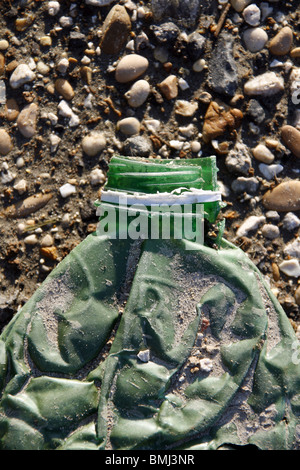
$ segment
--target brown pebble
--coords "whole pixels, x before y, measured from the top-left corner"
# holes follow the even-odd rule
[[[80,69],[81,78],[84,80],[87,85],[90,85],[92,81],[92,69],[90,67],[86,66],[82,66]]]
[[[105,19],[103,24],[102,31],[102,38],[100,43],[100,47],[102,51],[106,54],[118,54],[125,45],[126,42],[131,29],[131,21],[125,7],[121,5],[114,5],[111,9]]]
[[[13,218],[21,218],[26,217],[31,214],[37,211],[46,205],[50,201],[53,196],[52,193],[43,194],[42,192],[37,194],[29,197],[24,200],[17,203],[13,205],[8,207],[3,213],[6,217]]]
[[[273,189],[266,192],[263,198],[263,203],[265,207],[269,210],[275,210],[281,212],[287,212],[300,210],[300,181],[294,180],[289,180],[281,183]]]
[[[13,98],[9,98],[6,103],[5,108],[4,115],[5,113],[5,117],[9,122],[14,121],[17,119],[19,112],[19,108],[17,103],[15,99]]]
[[[40,248],[40,252],[41,256],[42,256],[48,259],[53,260],[53,261],[57,259],[58,253],[57,254],[57,249],[55,246],[52,246],[48,247],[42,247]]]
[[[299,58],[300,56],[300,47],[297,47],[293,49],[290,52],[290,56],[293,58]]]
[[[281,136],[285,144],[291,151],[296,157],[300,158],[300,131],[298,130],[294,127],[289,125],[286,125],[281,128]]]
[[[5,70],[5,57],[1,52],[0,55],[0,75],[4,75],[3,74]]]
[[[276,263],[272,263],[272,270],[273,278],[275,282],[279,281],[280,277],[280,271],[278,265]]]
[[[300,306],[300,285],[299,285],[296,290],[294,296],[295,300],[298,306],[299,304]]]
[[[168,100],[175,99],[178,95],[178,81],[176,76],[174,75],[170,75],[160,83],[159,82],[158,87],[164,97]]]
[[[238,109],[230,107],[218,101],[212,101],[209,106],[205,115],[204,123],[202,132],[203,136],[203,140],[207,143],[219,136],[224,134],[227,129],[231,130],[236,128],[240,126],[243,116],[242,112]]]
[[[270,40],[268,48],[273,55],[283,56],[282,55],[288,54],[291,49],[293,41],[293,32],[291,28],[287,26],[283,28]]]
[[[71,100],[74,96],[75,94],[73,88],[69,82],[66,79],[62,78],[58,78],[55,82],[55,88],[58,94],[59,93],[64,99],[69,100]]]
[[[0,154],[2,155],[6,155],[12,150],[13,146],[10,136],[6,130],[4,129],[0,129]]]

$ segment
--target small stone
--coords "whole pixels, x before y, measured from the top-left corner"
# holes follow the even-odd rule
[[[78,126],[80,122],[79,118],[73,111],[65,100],[61,100],[59,104],[58,105],[58,110],[60,115],[64,117],[69,118],[69,125],[70,127],[74,127]]]
[[[143,362],[149,362],[150,358],[150,351],[148,348],[147,350],[143,350],[139,351],[139,353],[137,355],[138,359],[139,359]]]
[[[5,129],[0,129],[0,154],[2,155],[6,155],[12,150],[13,146],[10,136]]]
[[[72,100],[75,95],[73,88],[69,82],[66,79],[62,78],[58,78],[55,82],[55,88],[58,94],[62,96],[65,100]]]
[[[48,10],[48,14],[51,16],[53,16],[57,15],[60,10],[60,3],[57,1],[49,1],[47,6]]]
[[[300,225],[300,219],[292,212],[288,212],[284,217],[282,221],[283,227],[285,229],[289,231],[291,231],[299,227]]]
[[[290,52],[290,56],[293,58],[299,58],[300,56],[300,47],[297,47],[293,49]]]
[[[213,364],[212,360],[207,358],[202,358],[204,359],[200,359],[199,363],[200,365],[200,369],[205,372],[211,372],[213,368]]]
[[[122,49],[125,45],[129,34],[131,29],[131,21],[125,7],[121,5],[114,5],[111,9],[105,19],[102,28],[102,37],[100,43],[101,50],[106,54],[118,54]]]
[[[42,61],[38,61],[37,65],[36,66],[37,72],[43,75],[47,75],[50,71],[51,70],[50,66],[46,64]]]
[[[0,105],[6,104],[6,87],[5,82],[4,80],[0,80]]]
[[[238,74],[236,62],[233,56],[233,36],[226,33],[220,36],[212,54],[212,57],[209,63],[209,83],[213,90],[218,93],[233,97],[235,94],[238,84]]]
[[[259,102],[255,99],[251,99],[249,102],[248,106],[247,113],[254,121],[254,122],[258,124],[262,124],[265,120],[265,113],[264,109]]]
[[[90,182],[92,186],[101,185],[103,185],[106,179],[104,174],[102,170],[99,168],[97,168],[93,170],[92,171],[90,174]]]
[[[285,55],[289,53],[292,47],[293,41],[293,32],[291,28],[287,26],[286,26],[279,31],[270,41],[268,46],[271,53],[271,54],[280,56]]]
[[[169,75],[168,77],[164,79],[161,83],[158,84],[158,87],[164,97],[168,100],[174,99],[177,97],[178,93],[178,80],[176,76],[174,75]]]
[[[218,101],[212,101],[209,106],[206,112],[204,119],[204,123],[202,131],[203,136],[203,140],[207,143],[219,136],[224,134],[226,130],[230,130],[238,128],[240,126],[243,116],[242,112],[238,109],[232,108]]]
[[[254,27],[256,28],[250,28],[245,31],[243,35],[243,39],[248,50],[253,53],[261,51],[265,46],[268,40],[268,36],[265,30],[259,27]]]
[[[267,191],[263,197],[263,203],[266,208],[271,210],[275,210],[279,212],[287,212],[300,210],[300,181],[294,180],[286,181],[281,183],[272,190]]]
[[[249,232],[257,229],[260,225],[266,221],[266,218],[263,216],[249,216],[242,224],[239,228],[236,233],[237,237],[242,237],[247,236]]]
[[[250,4],[250,5],[246,7],[243,11],[243,15],[245,22],[251,26],[258,26],[260,22],[261,16],[261,11],[259,7],[255,4]]]
[[[130,137],[126,139],[123,145],[122,151],[124,155],[128,156],[132,156],[149,157],[152,151],[152,146],[150,141],[144,137],[142,136],[137,135],[137,136]]]
[[[29,138],[33,137],[34,136],[36,132],[36,128],[38,113],[38,105],[35,103],[31,103],[23,108],[21,112],[19,114],[17,120],[17,125],[19,130],[24,137]]]
[[[227,155],[225,160],[225,164],[228,170],[232,173],[239,173],[245,176],[248,176],[250,167],[251,169],[252,163],[251,156],[249,151],[248,146],[241,142],[237,142],[235,146]]]
[[[285,274],[290,277],[297,277],[297,279],[300,275],[300,265],[298,259],[291,259],[283,261],[279,266],[279,269]]]
[[[49,246],[51,247],[41,247],[40,250],[40,254],[41,256],[50,260],[54,261],[56,260],[58,255],[57,250],[58,249],[54,246]]]
[[[263,144],[258,144],[252,151],[253,155],[255,158],[257,160],[266,164],[269,164],[273,162],[275,157],[273,153]]]
[[[0,55],[0,75],[4,75],[3,74],[5,70],[5,57],[1,52]]]
[[[42,239],[40,243],[40,246],[45,247],[49,247],[54,245],[54,241],[53,237],[49,234],[46,234]]]
[[[194,115],[198,108],[198,103],[196,102],[191,102],[184,100],[177,100],[175,104],[175,113],[182,116],[186,117],[190,117]]]
[[[253,194],[257,192],[259,185],[259,181],[254,177],[249,177],[249,178],[241,176],[241,177],[236,178],[233,182],[231,186],[232,189],[235,193],[240,194],[246,192],[248,195],[248,193]]]
[[[76,193],[76,187],[73,185],[69,183],[67,183],[65,184],[59,188],[59,191],[62,197],[65,198],[75,193]]]
[[[61,142],[61,138],[57,135],[53,133],[51,133],[49,137],[50,145],[50,152],[52,153],[56,152],[57,149],[60,142]]]
[[[188,36],[187,47],[187,52],[191,59],[191,60],[196,61],[201,57],[204,51],[206,40],[204,36],[203,36],[199,33],[195,31]]]
[[[230,0],[230,2],[233,8],[239,13],[243,11],[245,7],[251,3],[251,0]]]
[[[26,245],[36,245],[38,243],[38,239],[36,235],[37,234],[31,234],[33,235],[27,235],[29,236],[25,237],[24,242]]]
[[[136,108],[141,106],[144,104],[148,97],[150,92],[150,87],[149,83],[145,80],[142,79],[135,82],[130,89],[130,90],[125,93],[125,97],[127,100],[129,105],[132,107]]]
[[[134,80],[141,76],[147,69],[149,64],[148,60],[144,57],[140,55],[136,54],[130,54],[123,57],[118,64],[115,71],[115,77],[117,82],[122,83],[126,83]]]
[[[206,66],[206,62],[205,59],[201,58],[197,60],[193,63],[193,64],[192,68],[194,72],[199,73],[203,71]]]
[[[193,153],[197,153],[200,152],[201,148],[201,143],[198,141],[192,141],[191,144],[191,150]]]
[[[26,83],[31,82],[35,79],[35,74],[30,68],[28,65],[23,63],[24,64],[19,64],[14,70],[11,76],[9,81],[10,85],[13,89],[16,89],[20,87]]]
[[[264,237],[268,239],[272,240],[279,237],[280,235],[280,230],[278,226],[271,224],[265,224],[262,228],[261,230]]]
[[[82,146],[83,150],[88,156],[93,157],[100,153],[105,147],[106,145],[106,140],[104,134],[100,132],[94,131],[82,139]]]
[[[297,305],[300,305],[300,285],[299,285],[296,290],[294,294],[295,302],[296,300]]]
[[[284,254],[290,257],[294,257],[300,259],[300,237],[299,237],[287,245],[286,246],[284,249]]]
[[[22,179],[20,180],[14,184],[13,188],[20,194],[22,194],[26,192],[27,190],[27,183],[25,179]]]
[[[133,117],[129,117],[121,120],[117,123],[117,129],[121,132],[126,135],[134,135],[139,133],[140,129],[140,124],[139,120]]]
[[[284,80],[281,76],[277,76],[274,72],[267,72],[251,79],[247,82],[246,82],[244,86],[244,90],[245,94],[252,96],[264,96],[268,97],[278,93],[284,90]]]
[[[163,64],[167,62],[169,54],[167,49],[163,46],[155,47],[153,55],[155,59],[156,60]]]
[[[70,28],[73,24],[73,20],[71,16],[62,16],[59,18],[59,22],[62,28]]]
[[[0,50],[3,51],[7,50],[9,46],[9,42],[8,41],[4,39],[0,39]]]
[[[168,45],[173,45],[177,38],[180,32],[180,30],[178,26],[172,22],[167,22],[160,25],[154,25],[153,28],[153,32],[156,39],[159,43],[165,45],[170,46]]]
[[[284,125],[281,129],[281,137],[285,144],[297,158],[300,158],[300,131],[295,128],[295,127],[288,125]]]
[[[52,44],[52,40],[51,36],[44,36],[40,37],[39,41],[41,45],[41,46],[46,47],[50,47]]]
[[[69,67],[69,60],[65,57],[61,59],[60,59],[58,63],[57,64],[56,68],[59,73],[65,74],[67,71]]]
[[[284,170],[283,166],[279,164],[275,164],[267,165],[263,163],[262,163],[260,164],[259,165],[259,169],[260,171],[267,180],[270,180],[274,178]]]

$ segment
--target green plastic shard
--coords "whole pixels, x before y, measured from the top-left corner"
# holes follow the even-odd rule
[[[115,157],[111,161],[108,180],[98,208],[113,209],[120,215],[115,198],[121,194],[143,204],[146,212],[154,201],[176,201],[181,208],[185,201],[191,201],[189,214],[194,226],[202,213],[204,229],[203,243],[184,237],[134,239],[124,235],[124,221],[115,223],[114,230],[90,235],[56,267],[23,308],[19,310],[0,336],[0,448],[7,450],[112,450],[165,449],[210,450],[251,444],[262,450],[299,449],[300,411],[300,369],[296,337],[288,319],[259,271],[243,252],[222,237],[223,225],[216,220],[223,205],[218,196],[215,157],[181,161],[149,160]],[[213,241],[209,235],[209,228],[219,231]],[[196,204],[202,204],[203,212],[197,213]],[[128,227],[132,220],[127,207]],[[151,222],[152,214],[148,211],[147,220]],[[168,215],[163,212],[159,223]],[[101,212],[101,222],[107,216]]]

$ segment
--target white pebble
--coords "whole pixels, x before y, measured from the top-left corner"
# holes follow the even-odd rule
[[[102,132],[94,131],[82,139],[82,147],[84,152],[89,156],[95,156],[98,154],[105,148],[106,144],[106,140],[104,135]]]
[[[145,362],[149,362],[150,358],[150,351],[148,348],[147,350],[143,350],[138,352],[137,356],[141,361],[147,363]]]
[[[284,79],[280,76],[276,75],[275,72],[267,72],[257,76],[245,83],[244,90],[247,95],[254,96],[272,96],[280,91],[284,90]]]
[[[38,240],[37,236],[34,234],[30,235],[29,234],[26,238],[25,236],[24,243],[28,245],[33,245],[37,244]]]
[[[284,217],[282,223],[283,221],[283,228],[289,231],[291,231],[300,226],[300,219],[292,212],[288,212]]]
[[[58,105],[58,110],[60,115],[64,117],[69,118],[69,125],[70,127],[74,127],[78,126],[80,122],[79,118],[73,111],[65,100],[61,100],[59,104]]]
[[[202,359],[200,359],[200,369],[205,372],[211,372],[213,368],[213,363],[210,359],[206,358]]]
[[[262,228],[262,233],[264,237],[272,240],[280,236],[280,230],[278,226],[273,224],[265,224]]]
[[[23,63],[24,64],[19,64],[13,72],[11,76],[9,81],[10,85],[13,89],[16,89],[20,87],[26,83],[33,81],[35,78],[35,73],[32,71],[28,65]]]
[[[181,150],[183,148],[184,142],[177,140],[170,140],[169,143],[170,147],[176,150]]]
[[[66,73],[69,66],[69,60],[66,58],[62,58],[58,63],[56,68],[57,68],[58,71],[63,74]]]
[[[279,164],[277,164],[267,165],[262,163],[260,164],[259,165],[259,169],[260,171],[267,180],[271,180],[272,179],[283,171],[283,166]]]
[[[40,243],[41,246],[44,247],[49,247],[54,245],[54,241],[53,237],[49,234],[46,234],[42,239]]]
[[[53,153],[56,151],[61,140],[61,138],[55,134],[53,133],[49,135],[50,145],[50,152]]]
[[[73,185],[69,183],[67,183],[65,184],[59,188],[59,191],[62,197],[65,198],[75,193],[76,193],[76,187]]]
[[[90,181],[92,186],[101,185],[105,182],[105,176],[101,169],[97,168],[93,170],[92,171],[90,174]]]
[[[268,40],[268,36],[266,32],[266,31],[261,28],[257,27],[253,28],[250,28],[245,31],[243,35],[243,39],[247,48],[250,52],[258,52],[262,50],[265,46]]]
[[[139,133],[140,129],[140,123],[137,118],[132,117],[128,117],[118,121],[117,125],[117,129],[121,132],[126,135],[134,135]]]
[[[73,25],[73,21],[72,17],[68,16],[61,16],[59,20],[60,25],[64,28],[67,27],[71,27]]]
[[[20,194],[23,194],[27,189],[27,183],[25,179],[22,179],[20,180],[14,184],[13,188]]]
[[[48,10],[48,14],[51,16],[56,16],[60,9],[60,3],[57,1],[49,1],[47,6]]]
[[[202,72],[206,65],[206,61],[202,58],[201,58],[197,60],[193,63],[193,64],[192,68],[194,72]]]
[[[181,77],[178,80],[178,85],[182,91],[184,91],[190,88],[190,87],[187,81],[185,80]]]
[[[300,265],[298,259],[290,259],[284,261],[280,264],[279,265],[279,269],[288,276],[293,277],[297,277],[297,279],[300,275]]]
[[[161,125],[160,121],[156,119],[146,119],[144,122],[144,123],[150,133],[151,132],[156,133],[159,129]]]
[[[298,237],[298,238],[288,244],[284,249],[284,253],[289,256],[291,257],[300,258],[300,237]]]
[[[141,80],[136,81],[132,86],[125,94],[125,98],[127,99],[128,103],[130,106],[135,108],[139,107],[144,104],[148,97],[150,92],[150,87],[149,83],[145,80],[141,79]]]
[[[246,7],[243,11],[243,16],[246,22],[247,23],[251,26],[258,26],[260,22],[261,15],[261,11],[259,7],[255,4],[250,4],[250,5]]]
[[[253,150],[253,155],[257,160],[262,162],[266,164],[268,164],[272,163],[275,157],[273,153],[263,144],[258,144]]]
[[[260,225],[266,221],[266,218],[263,216],[249,216],[242,224],[239,228],[236,233],[237,237],[240,237],[247,236],[248,233],[253,230],[256,230],[259,226]]]

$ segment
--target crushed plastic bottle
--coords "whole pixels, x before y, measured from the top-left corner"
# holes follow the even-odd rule
[[[218,189],[215,157],[176,161],[113,157],[109,167],[108,180],[98,206],[100,217],[97,231],[86,238],[53,270],[31,298],[15,315],[0,336],[0,448],[5,449],[35,450],[48,449],[71,450],[199,450],[251,445],[263,450],[298,449],[300,372],[297,340],[290,322],[259,271],[246,254],[223,238],[222,203]],[[178,220],[190,223],[189,239],[183,229],[180,235]],[[161,230],[164,223],[170,230],[170,238]],[[203,237],[197,238],[200,226]]]

